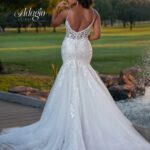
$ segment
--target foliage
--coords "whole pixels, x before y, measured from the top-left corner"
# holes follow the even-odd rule
[[[26,86],[30,86],[34,88],[36,88],[43,91],[47,91],[47,93],[52,86],[52,82],[50,82],[50,77],[46,76],[41,76],[35,75],[29,74],[31,75],[25,74],[9,74],[3,75],[5,74],[1,75],[0,76],[0,90],[4,91],[8,91],[8,89],[13,87],[16,86],[22,86],[22,85]]]
[[[58,65],[56,67],[55,64],[51,64],[51,69],[50,78],[51,76],[50,80],[51,84],[53,84],[55,80],[59,70]]]
[[[106,27],[108,20],[111,24],[113,27],[113,23],[117,20],[121,20],[123,23],[124,27],[126,27],[126,23],[130,21],[130,28],[131,30],[135,21],[140,21],[149,20],[150,18],[150,1],[148,0],[95,0],[95,4],[94,6],[99,12],[101,16],[102,22]],[[12,14],[14,11],[21,10],[26,7],[26,8],[30,8],[31,7],[36,10],[38,8],[42,8],[46,11],[47,15],[43,19],[42,17],[42,23],[39,23],[41,20],[35,24],[32,24],[32,26],[36,27],[36,31],[38,32],[38,27],[42,26],[45,27],[50,25],[51,16],[53,9],[60,0],[20,0],[22,1],[16,0],[11,0],[4,1],[6,0],[1,0],[0,3],[0,26],[3,30],[3,32],[6,26],[10,27],[14,26],[18,28],[18,32],[20,33],[20,29],[23,25],[25,27],[31,24],[29,23],[23,22],[22,24],[15,21],[13,17],[12,18]]]
[[[16,86],[24,85],[25,86],[30,86],[36,88],[40,89],[38,90],[46,91],[48,92],[50,88],[51,88],[54,83],[55,80],[58,73],[58,66],[57,66],[53,64],[51,64],[51,71],[50,76],[39,75],[31,74],[32,73],[28,74],[4,74],[0,75],[0,90],[7,91],[8,91],[8,89],[13,87]]]
[[[117,19],[122,21],[125,28],[126,26],[126,22],[130,22],[130,29],[132,29],[133,25],[134,22],[137,21],[149,20],[150,18],[150,1],[148,0],[95,0],[95,8],[98,10],[101,15],[102,21],[103,21],[105,26],[105,20],[109,20],[111,21],[111,25],[113,25],[114,20],[116,20]]]

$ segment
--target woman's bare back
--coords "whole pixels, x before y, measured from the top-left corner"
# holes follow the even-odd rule
[[[93,30],[93,31],[88,38],[90,39],[88,40],[96,40],[100,38],[101,36],[101,19],[99,14],[96,10],[91,7],[87,8],[82,7],[82,5],[76,5],[72,7],[69,7],[69,9],[66,9],[64,10],[60,13],[57,12],[60,5],[62,7],[64,6],[66,2],[62,1],[63,2],[60,2],[54,11],[52,18],[52,26],[56,27],[65,22],[63,21],[67,19],[67,20],[70,26],[74,31],[79,32],[87,28],[92,22]]]
[[[96,17],[96,15],[94,11],[95,10],[91,8],[87,9],[84,8],[79,6],[77,6],[73,8],[68,10],[68,13],[67,18],[66,18],[70,25],[73,30],[77,32],[81,31],[85,29],[90,25],[91,25],[91,24]]]

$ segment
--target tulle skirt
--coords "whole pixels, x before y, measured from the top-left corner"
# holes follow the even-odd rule
[[[1,132],[0,139],[0,150],[4,150],[5,147],[8,150],[150,150],[150,143],[143,138],[134,128],[131,123],[123,114],[117,106],[114,101],[106,87],[97,73],[90,64],[80,60],[70,60],[64,62],[59,71],[56,78],[53,86],[50,92],[42,114],[40,120],[32,124],[26,126],[20,127],[6,128]]]

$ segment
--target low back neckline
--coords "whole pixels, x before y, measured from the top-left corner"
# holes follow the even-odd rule
[[[90,24],[85,28],[79,31],[75,31],[71,26],[68,20],[68,15],[67,15],[65,23],[67,23],[70,29],[75,33],[79,33],[83,32],[88,29],[93,25],[95,18],[94,9],[92,7],[93,14],[93,18]],[[70,10],[69,9],[69,11],[70,11]]]

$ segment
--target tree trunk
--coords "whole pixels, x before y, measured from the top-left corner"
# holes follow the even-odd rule
[[[111,27],[113,27],[113,20],[111,18]]]
[[[134,21],[133,24],[134,28],[136,24]]]
[[[2,27],[2,31],[5,32],[5,27]]]
[[[133,28],[133,21],[130,21],[130,30],[134,29]]]
[[[4,70],[4,69],[1,59],[0,61],[0,72],[1,74]]]
[[[54,26],[53,28],[53,32],[56,32],[56,28]]]
[[[38,29],[39,25],[37,21],[36,23],[36,33],[40,32],[39,31],[39,27]]]
[[[126,21],[123,21],[123,27],[126,28]]]
[[[104,23],[104,27],[107,27],[107,24],[105,20]]]
[[[2,25],[1,28],[2,28],[2,32],[6,32],[5,31],[6,26],[4,25]]]
[[[17,32],[20,33],[21,33],[21,26],[19,22],[17,24]]]
[[[21,29],[20,26],[18,26],[17,31],[19,33],[21,33]]]
[[[44,27],[44,31],[46,31],[46,24]]]

